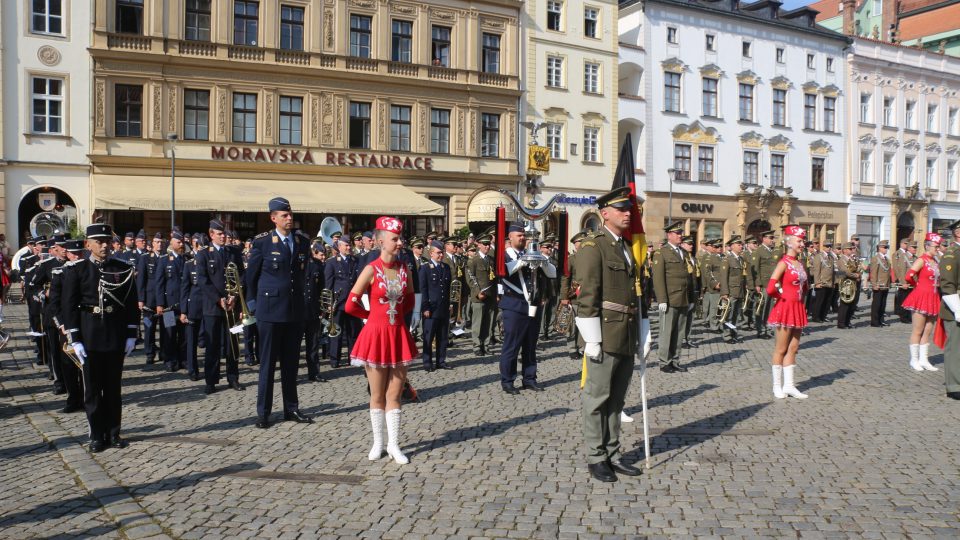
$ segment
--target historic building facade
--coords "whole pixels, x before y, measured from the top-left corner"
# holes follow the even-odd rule
[[[348,231],[369,227],[378,213],[401,215],[414,233],[463,227],[469,201],[476,193],[501,187],[514,189],[518,181],[519,20],[521,3],[511,0],[409,2],[365,0],[235,0],[231,2],[94,0],[91,206],[122,230],[145,220],[149,229],[164,229],[169,219],[172,175],[179,223],[187,230],[202,230],[210,214],[217,213],[244,236],[266,229],[265,203],[274,195],[289,197],[302,229],[315,231],[324,216],[336,216]]]

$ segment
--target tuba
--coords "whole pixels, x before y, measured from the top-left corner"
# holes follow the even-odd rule
[[[342,234],[342,227],[336,219],[332,217],[327,217],[322,220],[320,229],[317,234],[328,246],[333,246],[336,252],[336,247],[333,243],[333,236],[336,234]]]
[[[569,336],[575,316],[573,305],[569,302],[565,304],[561,302],[558,306],[554,319],[553,331],[562,336]]]
[[[846,304],[851,304],[855,299],[857,288],[856,281],[852,278],[846,277],[841,280],[839,289],[840,301]]]
[[[319,299],[321,315],[320,317],[321,323],[326,330],[329,337],[336,337],[340,335],[341,331],[340,327],[333,321],[334,310],[337,300],[337,294],[333,291],[328,289],[321,290]]]

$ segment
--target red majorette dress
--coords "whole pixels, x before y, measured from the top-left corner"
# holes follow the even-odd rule
[[[421,356],[405,323],[405,314],[414,308],[414,292],[407,287],[407,275],[405,266],[396,261],[390,264],[390,268],[395,269],[397,278],[391,281],[386,278],[384,270],[387,265],[378,257],[368,265],[374,267],[374,279],[369,292],[370,312],[365,310],[356,295],[351,294],[347,301],[346,311],[353,316],[367,319],[351,351],[351,364],[355,366],[386,368],[409,364]]]
[[[941,300],[938,292],[939,280],[939,266],[937,261],[926,253],[920,257],[924,263],[919,272],[908,271],[906,278],[907,282],[916,286],[904,301],[902,305],[903,309],[917,312],[926,316],[937,317],[940,311]]]
[[[807,286],[807,275],[802,265],[793,257],[786,255],[780,260],[786,264],[786,268],[778,283],[770,282],[767,288],[768,295],[777,299],[776,303],[770,312],[767,322],[768,326],[790,328],[804,328],[807,324],[807,316],[803,296]]]

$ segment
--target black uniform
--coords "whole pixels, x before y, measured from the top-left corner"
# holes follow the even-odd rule
[[[48,305],[51,311],[51,333],[55,334],[56,340],[51,340],[54,346],[55,356],[58,360],[60,365],[60,374],[63,386],[67,394],[66,406],[63,412],[71,412],[83,409],[84,402],[82,372],[61,350],[65,340],[62,311],[62,293],[64,274],[72,268],[65,263],[51,270],[51,278],[48,301]]]
[[[186,345],[183,326],[179,319],[181,312],[180,302],[181,298],[182,277],[184,265],[184,257],[170,252],[159,258],[158,265],[154,273],[156,302],[157,306],[162,306],[164,310],[174,313],[173,324],[169,325],[164,324],[162,317],[157,321],[162,327],[165,338],[161,343],[165,348],[165,360],[168,371],[175,371],[186,366]]]
[[[320,319],[321,312],[320,307],[320,294],[324,287],[324,263],[312,257],[307,263],[305,274],[304,294],[305,300],[305,323],[304,327],[308,378],[312,380],[320,380],[320,356],[321,340],[325,337]]]
[[[225,274],[226,266],[231,262],[236,264],[242,279],[243,265],[241,253],[231,246],[222,246],[218,248],[212,245],[198,252],[196,258],[196,263],[198,274],[198,286],[201,291],[206,346],[204,372],[208,391],[220,381],[220,358],[223,347],[226,343],[226,372],[228,384],[232,387],[239,389],[238,351],[234,351],[226,325],[226,314],[220,304],[220,300],[227,298]]]
[[[58,330],[53,322],[53,317],[56,312],[52,307],[48,299],[48,291],[52,276],[52,270],[63,266],[63,260],[52,257],[36,263],[30,274],[30,288],[40,314],[42,330],[38,330],[44,333],[42,350],[43,360],[47,365],[53,379],[54,393],[58,395],[66,392],[62,379],[58,352],[59,348]]]
[[[155,360],[157,354],[156,341],[157,328],[159,324],[158,318],[153,312],[156,305],[156,293],[154,275],[159,257],[151,251],[140,256],[136,264],[136,286],[139,301],[143,303],[146,310],[143,317],[144,335],[144,352],[147,358],[147,363],[152,364]],[[161,360],[165,359],[165,353],[161,345]]]
[[[184,263],[181,277],[180,306],[181,313],[186,314],[188,321],[184,328],[186,353],[185,354],[186,368],[191,379],[199,380],[199,370],[197,353],[203,317],[201,289],[197,286],[199,278],[195,258],[191,258]]]

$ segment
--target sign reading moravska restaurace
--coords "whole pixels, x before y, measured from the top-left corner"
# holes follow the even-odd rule
[[[333,166],[400,169],[411,170],[433,170],[433,159],[428,157],[415,157],[386,154],[347,152],[324,152],[325,156],[321,164]],[[211,149],[211,159],[218,160],[271,163],[318,164],[312,152],[308,149],[276,148],[257,148],[213,145]]]

